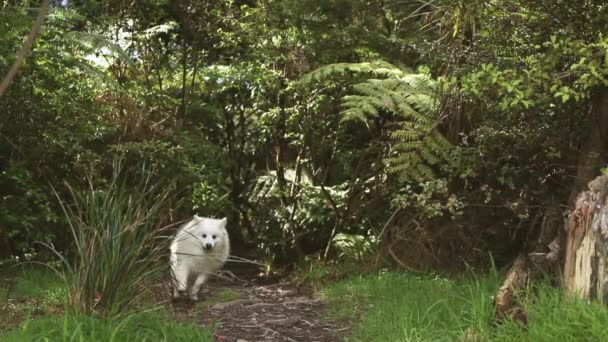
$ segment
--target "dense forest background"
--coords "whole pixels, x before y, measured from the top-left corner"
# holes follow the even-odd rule
[[[109,183],[116,160],[121,159],[128,179],[137,181],[145,170],[152,170],[152,182],[174,193],[164,221],[177,222],[195,213],[206,216],[227,216],[235,251],[252,250],[273,265],[288,266],[311,257],[360,261],[379,260],[405,269],[454,271],[468,265],[507,264],[518,254],[533,252],[555,261],[565,216],[579,191],[608,166],[608,37],[608,5],[605,1],[533,0],[384,0],[72,1],[52,1],[44,26],[18,75],[0,99],[0,259],[33,254],[43,257],[45,252],[34,241],[50,243],[59,250],[70,249],[71,239],[58,197],[70,199],[67,183],[77,192]],[[0,0],[0,79],[9,70],[38,12],[39,2]]]

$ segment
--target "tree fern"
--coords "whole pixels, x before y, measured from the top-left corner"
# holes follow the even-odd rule
[[[104,51],[109,55],[113,55],[122,59],[128,62],[131,62],[131,59],[128,54],[120,45],[113,41],[109,38],[100,34],[73,31],[66,34],[66,38],[70,39],[81,44],[85,45],[98,52]]]
[[[344,63],[328,65],[310,73],[303,78],[304,82],[322,79],[334,74],[357,73],[369,73],[374,77],[352,86],[353,93],[342,98],[342,121],[357,120],[368,124],[370,120],[384,113],[391,114],[398,124],[389,136],[394,143],[386,159],[389,170],[404,180],[420,180],[434,177],[434,170],[449,163],[451,153],[454,148],[437,130],[439,119],[439,106],[437,98],[438,82],[424,73],[415,73],[407,69],[402,69],[386,62],[373,62],[352,64]]]
[[[325,66],[305,75],[301,81],[307,82],[315,80],[321,80],[329,76],[337,74],[344,74],[348,72],[361,73],[371,73],[377,76],[388,77],[393,75],[397,76],[404,73],[404,70],[400,69],[389,63],[382,61],[374,61],[376,62],[353,63],[338,63]]]

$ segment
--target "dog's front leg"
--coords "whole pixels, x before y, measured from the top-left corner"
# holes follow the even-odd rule
[[[207,279],[207,275],[205,274],[201,274],[195,279],[194,283],[191,288],[190,297],[191,300],[196,301],[198,300],[198,294],[202,285],[206,280]]]
[[[188,269],[179,264],[172,268],[173,288],[173,298],[179,298],[182,294],[186,292],[187,287],[188,273]]]

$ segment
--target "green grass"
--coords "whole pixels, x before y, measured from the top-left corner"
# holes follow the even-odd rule
[[[7,270],[2,277],[7,282],[0,282],[0,299],[5,301],[7,294],[10,298],[21,299],[41,300],[46,304],[60,305],[65,303],[67,299],[67,291],[61,277],[50,269],[41,265],[24,264]],[[9,285],[8,278],[13,283]]]
[[[438,276],[417,276],[409,274],[385,273],[387,274],[361,276],[335,284],[324,291],[325,295],[334,301],[334,314],[339,318],[360,319],[362,324],[356,324],[351,339],[355,341],[451,341],[460,336],[470,327],[477,328],[488,326],[493,311],[491,294],[497,283],[496,279],[485,278],[476,282],[472,285],[466,281],[449,280]]]
[[[28,317],[41,315],[51,312],[62,312],[64,306],[67,301],[67,291],[63,282],[57,274],[50,269],[43,266],[30,264],[23,264],[1,270],[0,275],[0,332],[12,329],[16,327]]]
[[[384,273],[386,274],[358,276],[335,284],[325,289],[324,294],[332,303],[332,317],[355,321],[349,341],[549,341],[597,341],[606,340],[608,333],[608,309],[602,305],[564,298],[560,290],[542,283],[530,286],[523,301],[529,320],[528,329],[523,329],[514,322],[507,322],[501,325],[494,325],[494,296],[501,280],[494,276],[475,279],[448,279],[441,277],[406,274]]]
[[[312,259],[300,264],[289,276],[289,280],[294,283],[305,283],[317,291],[321,290],[325,286],[347,278],[354,274],[359,274],[372,271],[378,269],[378,265],[373,256],[367,256],[369,257],[356,260],[352,259],[346,259],[338,261],[328,262],[321,262],[318,260]]]
[[[531,293],[525,300],[530,323],[527,330],[522,330],[513,322],[505,324],[494,331],[494,339],[498,341],[558,341],[562,342],[577,341],[606,341],[608,337],[608,307],[596,302],[588,303],[577,298],[568,298],[562,295],[559,290],[543,284],[538,284],[532,287]]]
[[[0,341],[159,341],[213,341],[211,332],[196,325],[178,323],[168,311],[157,311],[126,314],[119,317],[104,319],[98,317],[66,311],[62,309],[67,301],[67,291],[62,278],[48,267],[28,264],[8,269],[0,274]],[[219,294],[220,298],[224,299],[235,296],[233,292],[226,291]],[[56,311],[48,310],[51,306],[61,308]],[[5,306],[7,295],[11,305]]]
[[[13,330],[0,339],[5,342],[36,341],[148,341],[213,341],[212,335],[208,330],[192,325],[180,324],[160,313],[149,312],[133,314],[119,319],[112,319],[104,320],[84,315],[66,314],[61,317],[49,316],[43,318],[27,320],[19,329]]]

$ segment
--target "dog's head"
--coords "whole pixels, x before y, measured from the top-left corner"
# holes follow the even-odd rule
[[[196,216],[195,214],[194,219],[197,223],[194,232],[195,236],[200,242],[205,252],[209,252],[225,243],[227,235],[226,226],[227,221],[226,218],[216,219]]]

